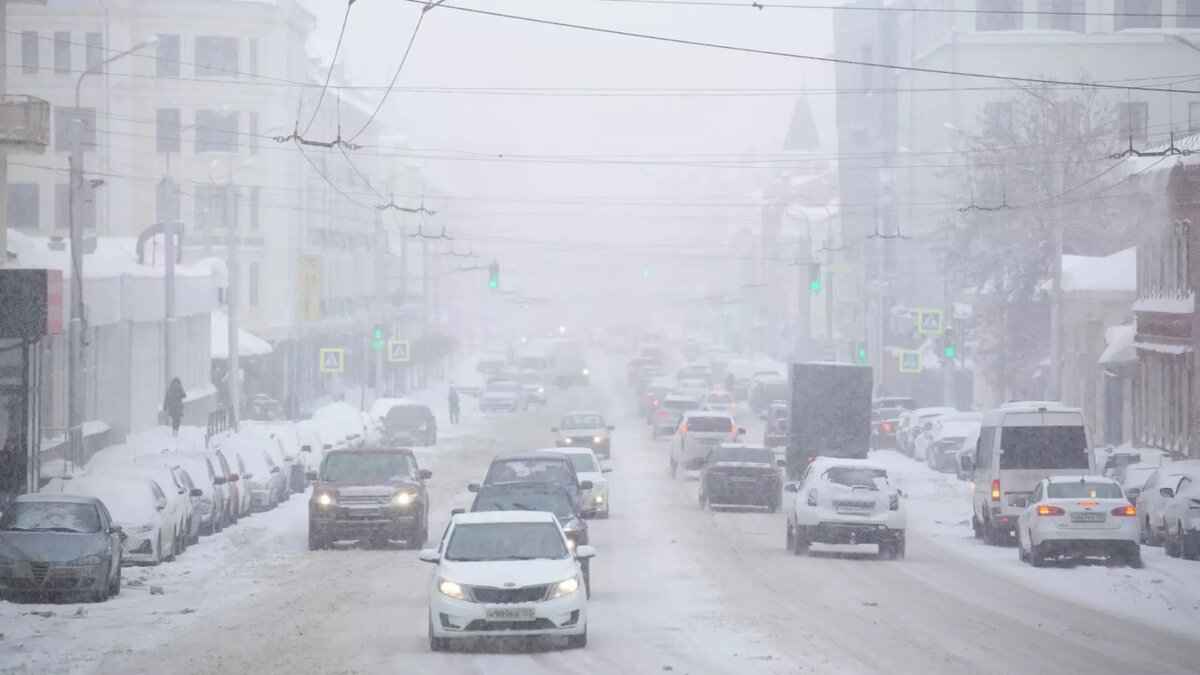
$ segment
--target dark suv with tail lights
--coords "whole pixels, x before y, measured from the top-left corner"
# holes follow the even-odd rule
[[[724,444],[709,451],[700,473],[699,500],[700,507],[749,506],[764,508],[773,513],[779,508],[782,497],[782,473],[773,452],[767,448],[736,444]]]
[[[335,541],[354,540],[382,546],[393,540],[403,540],[409,549],[420,548],[427,540],[429,500],[424,481],[432,476],[430,471],[419,469],[413,452],[406,448],[366,449],[365,448],[331,450],[324,459],[319,471],[309,472],[308,478],[315,482],[309,504],[309,550],[330,549]]]

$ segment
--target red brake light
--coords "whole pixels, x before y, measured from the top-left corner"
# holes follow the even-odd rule
[[[992,481],[991,493],[991,497],[993,501],[1000,501],[1001,497],[1000,481],[996,479]]]
[[[679,427],[679,432],[682,433],[686,433],[687,431],[687,426],[688,425],[684,424]]]
[[[659,405],[659,401],[657,399],[653,399],[655,400],[652,400],[652,405],[656,407]]]
[[[669,414],[666,410],[660,409],[657,413],[658,418],[659,417],[667,417]]]
[[[884,422],[880,425],[881,429],[884,433],[890,433],[892,430],[892,422]]]
[[[706,474],[713,477],[723,477],[726,473],[722,470],[718,469],[709,469]]]
[[[1133,504],[1128,506],[1123,506],[1115,508],[1110,512],[1115,516],[1128,516],[1132,517],[1137,515],[1136,508]]]
[[[1040,505],[1037,509],[1037,515],[1042,516],[1060,516],[1065,515],[1065,510],[1057,506],[1049,505]]]

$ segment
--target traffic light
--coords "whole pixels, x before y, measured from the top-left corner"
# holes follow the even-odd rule
[[[642,271],[641,273],[643,278],[650,278],[651,274],[650,268],[648,264],[644,264],[642,267]]]
[[[943,353],[946,359],[954,359],[956,355],[956,346],[955,337],[952,329],[947,328],[944,333],[943,340]]]
[[[810,284],[811,291],[815,293],[820,292],[822,288],[821,273],[821,265],[818,263],[810,263],[808,266],[809,270]]]
[[[868,361],[867,342],[861,342],[856,344],[855,361],[858,364],[866,364]]]
[[[495,291],[499,290],[500,285],[499,276],[499,264],[496,262],[492,262],[489,267],[489,277],[488,286],[490,290]]]
[[[374,329],[373,338],[373,349],[378,350],[384,349],[385,343],[385,333],[384,328],[381,324],[377,324]]]

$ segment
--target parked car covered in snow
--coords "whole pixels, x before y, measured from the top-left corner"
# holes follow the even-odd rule
[[[0,516],[0,598],[74,594],[85,593],[94,601],[102,601],[121,591],[122,540],[125,536],[100,499],[89,496],[45,493],[19,495]]]
[[[126,537],[123,543],[123,561],[155,565],[174,558],[174,524],[163,512],[167,505],[166,497],[152,479],[137,476],[83,475],[67,479],[55,478],[43,490],[43,494],[75,495],[99,499],[111,515],[113,522],[121,527]]]
[[[1163,509],[1164,533],[1164,543],[1167,554],[1173,557],[1182,557],[1188,560],[1200,560],[1200,476],[1186,473],[1179,476],[1178,481],[1174,486],[1168,485],[1160,488],[1160,495],[1168,500]]]
[[[1200,479],[1200,460],[1185,460],[1164,465],[1147,477],[1139,493],[1136,504],[1138,515],[1142,525],[1142,542],[1148,545],[1159,546],[1164,545],[1166,530],[1166,506],[1171,497],[1162,492],[1163,488],[1174,490],[1182,476],[1186,475],[1195,480]]]
[[[171,557],[184,552],[191,537],[192,504],[190,491],[183,485],[183,481],[171,469],[159,466],[140,464],[133,462],[106,462],[95,466],[90,466],[86,475],[105,476],[140,476],[153,480],[166,499],[166,506],[162,511],[164,517],[173,529]]]

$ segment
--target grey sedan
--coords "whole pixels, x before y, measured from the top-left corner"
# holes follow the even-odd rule
[[[98,498],[61,494],[26,494],[10,503],[0,518],[0,597],[83,594],[93,601],[103,601],[120,591],[121,579],[122,532],[119,526],[115,526],[107,509]]]

